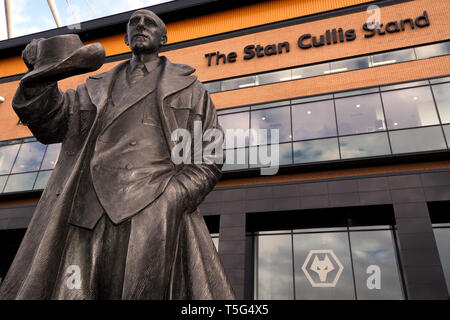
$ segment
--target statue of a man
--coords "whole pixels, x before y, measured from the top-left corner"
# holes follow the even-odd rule
[[[175,164],[170,154],[179,141],[171,140],[176,129],[194,132],[194,122],[201,122],[203,133],[210,129],[221,130],[215,109],[204,86],[191,75],[194,71],[191,67],[171,63],[167,58],[158,56],[160,47],[167,42],[166,28],[162,20],[151,11],[139,10],[132,15],[127,25],[126,43],[131,49],[133,58],[118,65],[108,72],[91,77],[76,89],[62,93],[57,86],[57,80],[89,70],[101,54],[98,47],[83,47],[68,53],[70,57],[54,58],[74,44],[73,35],[35,41],[24,50],[23,57],[30,71],[22,80],[13,101],[14,109],[38,140],[45,144],[63,142],[60,158],[38,206],[14,261],[0,289],[0,299],[233,299],[234,295],[203,219],[197,208],[206,195],[212,190],[221,175],[221,152],[209,156],[209,162]],[[201,147],[207,144],[200,140]]]

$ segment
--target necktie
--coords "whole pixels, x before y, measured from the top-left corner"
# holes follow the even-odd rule
[[[130,83],[133,85],[140,81],[140,80],[144,78],[145,74],[145,65],[143,64],[138,64],[135,68],[131,73],[130,78]]]

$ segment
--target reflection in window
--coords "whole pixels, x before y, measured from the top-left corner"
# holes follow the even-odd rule
[[[401,153],[418,152],[435,150],[446,149],[446,145],[441,126],[434,127],[420,128],[407,130],[393,131],[389,133],[393,153]]]
[[[446,280],[447,288],[450,295],[450,228],[438,228],[434,227],[433,230],[441,262],[443,268],[444,274]]]
[[[450,141],[450,125],[444,125],[443,128],[446,139],[449,144]]]
[[[385,130],[385,124],[382,106],[379,93],[358,96],[336,99],[335,101],[339,135],[344,135],[362,133],[366,133]]]
[[[434,85],[433,84],[432,88],[435,99],[438,109],[442,124],[443,123],[450,123],[450,83],[442,83],[444,84]]]
[[[61,148],[61,144],[53,144],[48,146],[42,163],[41,170],[49,170],[54,169],[58,160],[59,155]]]
[[[339,151],[337,138],[333,138],[331,139],[324,139],[308,141],[298,142],[293,143],[293,147],[294,163],[303,163],[324,161],[335,160],[339,159]]]
[[[390,150],[388,138],[387,133],[383,132],[384,133],[379,133],[359,135],[353,136],[341,137],[339,138],[340,144],[342,160],[343,159],[376,156],[390,154]]]
[[[332,62],[331,64],[331,68],[330,72],[325,72],[328,73],[335,73],[349,71],[353,70],[369,68],[370,64],[371,64],[370,59],[370,57],[366,56],[368,57],[362,57],[349,59],[340,61]]]
[[[257,81],[258,85],[262,85],[266,84],[282,82],[291,80],[291,70],[282,70],[284,71],[280,71],[257,75]]]
[[[40,172],[39,173],[36,182],[33,189],[36,190],[44,190],[52,173],[52,171],[42,171]]]
[[[293,140],[302,140],[319,138],[337,136],[335,114],[333,100],[327,100],[325,101],[321,101],[291,106],[292,107]]]
[[[245,77],[227,80],[222,81],[222,91],[224,91],[236,89],[240,89],[257,85],[256,80],[256,76],[247,76],[249,77]]]
[[[279,136],[279,142],[286,142],[291,140],[290,107],[283,107],[279,108],[267,109],[252,111],[251,114],[251,126],[250,145],[259,145],[270,144],[272,141],[272,134],[271,129],[278,130]]]
[[[13,165],[15,158],[16,160],[17,153],[20,147],[20,144],[16,144],[12,145],[9,145],[0,147],[0,175],[7,174],[9,174]]]
[[[236,149],[228,149],[224,151],[226,158],[225,164],[224,165],[222,169],[224,171],[247,169],[249,166],[248,152],[248,148],[240,148]]]
[[[8,177],[9,176],[0,176],[0,193],[2,192]]]
[[[19,173],[24,172],[35,171],[39,170],[46,149],[46,145],[44,145],[38,142],[33,142],[31,143],[24,143],[21,147],[13,168],[12,173]]]
[[[391,230],[381,230],[379,231],[370,231],[350,232],[352,255],[357,295],[357,299],[362,300],[374,300],[378,299],[387,300],[403,299],[402,285],[397,262],[393,237]],[[371,276],[372,281],[367,280]],[[379,273],[379,279],[376,278]]]
[[[219,248],[219,234],[217,233],[213,233],[215,234],[211,234],[211,237],[215,247],[218,252]]]
[[[415,48],[416,56],[417,54],[417,59],[425,59],[431,57],[435,57],[450,54],[450,41],[447,41],[447,42],[430,45]]]
[[[250,168],[261,167],[277,166],[276,159],[272,157],[272,149],[278,147],[278,154],[279,152],[278,161],[278,165],[287,165],[292,164],[292,147],[291,143],[284,143],[286,144],[272,145],[265,145],[256,147],[249,147],[249,158]]]
[[[243,112],[239,113],[223,115],[218,117],[220,125],[221,125],[225,133],[225,148],[239,148],[243,147],[248,146],[249,141],[249,112]],[[234,130],[232,132],[230,131],[227,132],[227,130]],[[240,129],[241,131],[236,131]]]
[[[340,233],[295,234],[294,239],[295,285],[296,300],[324,300],[337,299],[342,300],[355,299],[350,253],[347,233],[344,232]],[[311,255],[311,259],[307,260],[309,254],[312,250],[332,250],[335,255],[342,265],[344,270],[341,270],[331,257],[324,253]],[[313,287],[311,281],[315,284],[333,283],[340,271],[343,271],[334,286],[326,287]],[[306,274],[302,268],[306,261],[305,268],[311,279],[308,279]]]
[[[291,234],[286,235],[270,235],[257,237],[256,242],[256,257],[257,261],[256,280],[256,299],[262,300],[293,299],[293,281],[292,258],[292,249]]]
[[[16,192],[25,191],[29,191],[33,189],[33,186],[36,179],[37,173],[38,172],[32,172],[34,173],[29,173],[13,175],[9,176],[6,186],[4,190],[4,193]]]
[[[433,125],[439,123],[437,114],[430,88],[428,87],[421,87],[404,89],[395,91],[385,92],[382,93],[382,97],[386,115],[387,124],[389,129],[392,130],[403,128],[415,127]]]
[[[407,49],[378,54],[371,56],[372,60],[372,65],[373,67],[390,64],[408,61],[416,60],[414,49],[410,48],[412,49]]]
[[[213,93],[220,92],[221,90],[221,82],[219,81],[216,81],[207,83],[204,84],[209,93]]]
[[[323,63],[325,64],[311,65],[313,66],[302,67],[294,69],[292,69],[292,80],[293,80],[312,77],[325,75],[330,73],[330,64],[328,63]]]

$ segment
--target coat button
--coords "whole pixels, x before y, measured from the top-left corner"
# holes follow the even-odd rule
[[[126,169],[130,170],[134,167],[130,164],[127,164],[126,167]]]
[[[137,144],[137,142],[135,141],[133,141],[129,143],[131,146],[136,146]]]

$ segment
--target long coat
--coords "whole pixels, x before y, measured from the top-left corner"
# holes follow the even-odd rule
[[[70,90],[63,94],[57,89],[56,84],[51,84],[38,96],[27,100],[19,87],[12,105],[23,123],[27,125],[39,141],[46,144],[62,142],[60,158],[37,207],[21,245],[10,269],[0,288],[0,299],[52,299],[61,265],[69,229],[70,215],[79,177],[87,147],[92,142],[94,129],[99,125],[99,116],[107,102],[119,65],[110,71],[90,78],[75,90]],[[178,231],[170,237],[175,244],[171,266],[166,266],[170,272],[170,285],[164,297],[171,299],[233,299],[234,295],[202,217],[197,208],[206,195],[211,191],[221,175],[221,162],[212,155],[211,163],[174,165],[173,186],[183,194],[170,200],[177,202],[182,213]],[[163,56],[160,83],[156,87],[156,106],[160,113],[163,132],[170,150],[174,148],[177,141],[172,141],[171,134],[175,129],[186,129],[192,132],[194,120],[202,121],[203,132],[209,129],[220,129],[215,109],[205,88],[192,74],[195,70],[188,66],[173,64]],[[147,95],[150,91],[129,94],[127,101],[113,117],[118,118],[128,109]],[[142,280],[139,276],[128,279],[127,287],[132,288],[139,287]],[[135,260],[132,270],[142,270],[144,261]],[[146,298],[134,292],[123,298]],[[143,245],[130,238],[129,248]]]

